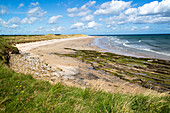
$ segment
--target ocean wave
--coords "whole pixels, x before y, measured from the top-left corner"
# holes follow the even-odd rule
[[[143,50],[156,53],[158,54],[167,55],[165,56],[170,56],[170,53],[160,52],[149,49],[145,49],[147,48],[143,49],[141,50]]]
[[[160,52],[152,50],[149,48],[145,48],[142,46],[138,46],[140,45],[136,46],[132,45],[134,46],[130,45],[129,45],[125,43],[123,45],[127,47],[136,49],[146,51],[153,52],[158,54],[167,55],[165,56],[170,56],[170,53]]]
[[[118,39],[120,40],[116,40],[113,42],[120,44],[129,43],[129,41],[127,40],[122,40]]]
[[[143,51],[149,52],[161,55],[170,56],[169,45],[170,45],[169,41],[170,39],[169,37],[166,41],[164,37],[155,38],[150,38],[150,36],[144,36],[146,37],[140,36],[135,37],[127,36],[105,36],[98,39],[96,39],[95,43],[97,43],[97,46],[101,48],[105,49],[109,51],[116,51],[115,49],[119,50],[119,49],[123,51],[126,50],[130,52],[131,50],[132,52],[134,51],[138,53],[141,53],[139,52]],[[142,51],[137,51],[140,50]],[[161,38],[161,40],[159,39]]]

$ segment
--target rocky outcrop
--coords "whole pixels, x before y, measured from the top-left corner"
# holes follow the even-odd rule
[[[39,56],[36,56],[29,53],[25,53],[21,52],[21,54],[11,54],[10,57],[9,64],[10,68],[16,72],[24,73],[25,74],[31,74],[34,78],[38,79],[42,79],[54,84],[58,82],[66,82],[66,81],[70,82],[70,81],[75,84],[76,84],[87,87],[85,86],[88,86],[85,83],[78,75],[81,75],[80,71],[77,68],[69,66],[59,66],[62,68],[54,67],[53,67],[41,60],[40,60]]]
[[[17,72],[26,73],[24,74],[29,74],[33,75],[34,78],[42,79],[47,80],[54,83],[62,80],[63,76],[63,71],[61,69],[57,68],[55,68],[46,63],[42,61],[37,57],[31,55],[27,53],[23,53],[21,54],[11,54],[9,64],[11,69],[12,69]]]

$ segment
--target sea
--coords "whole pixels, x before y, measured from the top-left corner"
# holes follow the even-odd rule
[[[157,58],[159,59],[170,60],[170,34],[144,34],[140,35],[100,35],[100,37],[95,39],[94,41],[94,45],[98,46],[98,47],[107,51],[110,52],[123,55],[137,57]]]

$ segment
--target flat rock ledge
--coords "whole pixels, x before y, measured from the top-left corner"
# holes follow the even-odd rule
[[[72,71],[72,75],[67,74],[68,72],[67,72],[68,70],[65,70],[59,68],[53,67],[43,61],[40,60],[38,56],[34,56],[29,53],[22,53],[20,54],[11,54],[10,56],[10,60],[9,62],[10,68],[16,72],[20,72],[25,74],[29,74],[33,75],[34,78],[46,80],[52,83],[62,82],[60,81],[65,80],[74,80],[75,78],[74,74],[75,76],[78,73],[80,73],[75,70],[69,70],[70,73],[70,71]]]

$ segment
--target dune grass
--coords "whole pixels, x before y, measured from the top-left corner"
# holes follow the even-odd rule
[[[136,94],[134,95],[128,94],[112,93],[114,94],[104,92],[104,91],[89,88],[85,89],[82,89],[74,87],[67,86],[62,83],[58,83],[52,86],[48,81],[38,80],[34,79],[31,75],[21,74],[23,73],[17,73],[11,70],[4,62],[9,59],[1,59],[0,62],[0,112],[3,113],[20,112],[24,113],[29,112],[43,112],[47,113],[50,112],[77,113],[81,112],[82,113],[88,113],[86,112],[94,113],[98,112],[105,113],[103,112],[122,113],[128,112],[131,113],[135,112],[146,113],[151,113],[155,112],[162,113],[168,113],[170,110],[170,98],[168,95],[162,96],[155,94],[146,95],[144,94]],[[11,51],[17,50],[1,40],[0,45],[3,43],[4,45],[0,46],[0,50],[5,54],[9,54],[9,50],[8,46],[11,47]],[[3,47],[5,46],[5,50]]]
[[[0,36],[4,38],[2,39],[5,39],[8,44],[12,44],[13,45],[21,43],[27,43],[31,42],[42,41],[56,39],[70,38],[77,37],[85,37],[88,35],[79,34],[65,35],[58,35],[49,34],[45,35],[25,35],[17,36],[13,35],[5,36]]]

